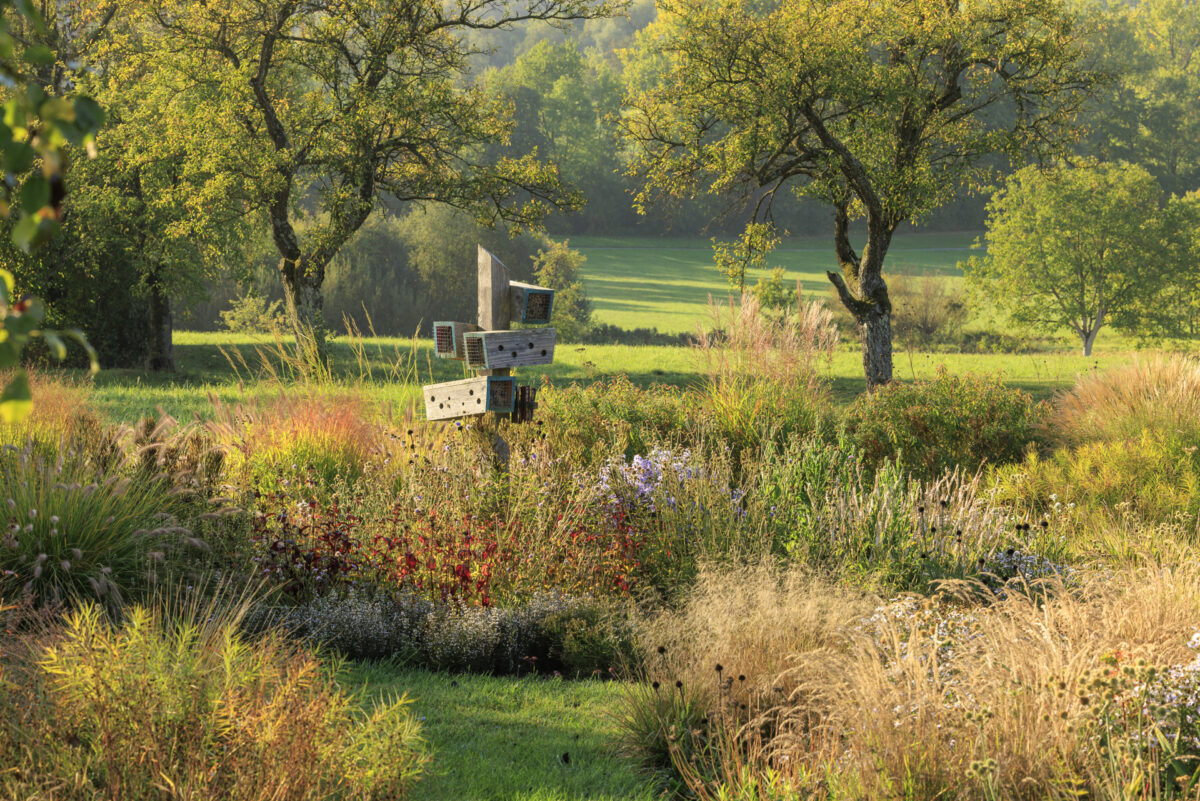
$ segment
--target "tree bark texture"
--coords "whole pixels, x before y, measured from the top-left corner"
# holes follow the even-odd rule
[[[862,339],[863,366],[868,392],[889,383],[893,376],[893,361],[890,296],[881,269],[897,223],[881,221],[879,216],[869,213],[867,243],[861,255],[856,253],[850,241],[848,203],[835,204],[835,251],[842,273],[828,272],[827,276],[835,287],[842,303],[850,312],[858,325]]]
[[[162,285],[155,274],[150,283],[149,338],[148,369],[152,371],[174,371],[175,367],[173,356],[173,320],[169,298],[163,290]]]

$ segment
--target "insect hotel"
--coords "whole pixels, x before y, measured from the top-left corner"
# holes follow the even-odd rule
[[[514,330],[508,328],[512,322],[548,326],[552,314],[554,290],[511,280],[503,263],[483,247],[478,247],[478,319],[476,324],[453,321],[434,322],[435,353],[438,357],[461,361],[478,373],[477,377],[423,386],[427,420],[445,420],[490,413],[509,417],[514,423],[532,420],[536,388],[516,385],[509,371],[514,367],[552,364],[556,335],[555,329],[549,327]]]

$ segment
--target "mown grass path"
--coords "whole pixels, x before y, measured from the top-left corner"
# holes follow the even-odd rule
[[[533,678],[522,679],[443,674],[371,665],[351,665],[347,670],[347,683],[362,686],[366,699],[408,693],[414,714],[423,720],[423,730],[434,759],[410,796],[415,801],[647,801],[657,797],[648,783],[615,753],[617,730],[612,713],[624,690],[618,682],[579,681]]]

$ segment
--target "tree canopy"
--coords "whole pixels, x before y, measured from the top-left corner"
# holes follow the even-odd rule
[[[968,278],[1016,322],[1033,325],[1052,332],[1067,327],[1080,338],[1084,355],[1090,355],[1098,332],[1107,324],[1133,333],[1140,329],[1147,316],[1163,313],[1168,289],[1179,283],[1195,286],[1199,276],[1188,241],[1192,231],[1182,228],[1184,205],[1195,201],[1174,200],[1164,207],[1162,190],[1152,175],[1142,167],[1101,163],[1044,170],[1030,166],[1012,175],[988,205],[987,255],[968,264]]]
[[[891,380],[891,307],[882,270],[893,233],[905,221],[918,221],[967,184],[980,185],[990,173],[992,153],[1028,159],[1056,152],[1070,141],[1065,134],[1094,78],[1081,64],[1081,37],[1075,16],[1057,0],[993,0],[951,4],[936,0],[777,0],[662,0],[658,19],[641,34],[635,60],[626,69],[630,86],[623,127],[640,152],[636,168],[646,183],[637,200],[644,208],[658,199],[733,191],[754,201],[755,217],[768,216],[776,193],[785,188],[831,205],[835,211],[834,252],[841,271],[828,274],[863,333],[864,370],[870,387]],[[851,220],[865,218],[865,242],[859,251],[852,243]],[[747,239],[771,239],[752,227]]]
[[[575,205],[579,198],[563,186],[554,168],[528,155],[487,162],[478,157],[486,144],[506,137],[511,129],[508,106],[466,79],[471,51],[461,34],[469,30],[502,29],[527,20],[564,21],[608,12],[610,6],[591,0],[547,0],[527,5],[498,0],[420,0],[400,4],[385,0],[232,0],[215,4],[190,0],[122,0],[127,25],[115,40],[112,80],[123,80],[123,70],[154,73],[153,100],[171,122],[171,134],[187,143],[189,175],[203,178],[193,200],[196,205],[265,216],[277,250],[288,310],[298,335],[323,354],[322,285],[329,261],[366,220],[381,196],[404,202],[437,202],[469,210],[482,219],[537,226],[551,207]]]

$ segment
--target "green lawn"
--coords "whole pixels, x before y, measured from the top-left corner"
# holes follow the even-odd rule
[[[711,242],[695,238],[636,238],[579,236],[570,238],[570,244],[588,257],[582,273],[596,321],[626,328],[656,328],[665,332],[693,332],[708,320],[707,305],[709,295],[718,298],[727,296],[731,287],[715,269]],[[929,274],[956,278],[961,275],[956,264],[971,255],[971,246],[979,233],[920,233],[898,234],[888,255],[887,269],[890,274]],[[785,269],[788,282],[801,281],[803,293],[811,297],[828,297],[830,284],[824,272],[836,268],[831,237],[789,238],[772,254],[768,265]],[[750,285],[768,271],[757,271],[747,279]]]
[[[711,245],[704,239],[644,239],[611,237],[576,237],[570,242],[588,257],[583,274],[594,306],[596,320],[626,327],[655,327],[663,331],[695,331],[708,321],[707,296],[728,297],[728,287],[713,268]],[[280,391],[293,382],[273,380],[264,365],[271,362],[272,340],[220,333],[176,332],[177,374],[165,377],[128,370],[105,371],[95,378],[94,402],[111,420],[130,421],[161,408],[178,418],[212,414],[212,399],[231,405]],[[461,363],[434,359],[430,341],[382,337],[359,341],[341,335],[331,343],[330,351],[337,384],[400,412],[419,399],[418,384],[464,377]],[[1104,330],[1097,344],[1097,356],[1084,359],[1070,340],[1063,340],[1063,352],[1019,355],[909,353],[899,348],[895,356],[895,375],[901,379],[929,377],[941,365],[954,372],[1002,372],[1008,381],[1042,398],[1071,383],[1078,374],[1115,365],[1132,358],[1132,343]],[[558,384],[624,373],[636,384],[693,385],[703,379],[688,347],[587,346],[559,343],[552,366],[520,370],[522,381],[541,382],[543,375]],[[958,282],[957,263],[969,254],[975,233],[899,234],[889,255],[888,269],[892,274],[928,272]],[[828,297],[828,282],[823,273],[832,263],[826,238],[788,239],[771,261],[786,268],[791,279],[799,278],[808,296]],[[827,370],[836,398],[845,403],[864,389],[858,344],[846,342]]]
[[[615,754],[616,727],[611,714],[624,691],[621,683],[530,678],[520,679],[434,673],[360,664],[347,668],[347,683],[362,687],[366,701],[408,693],[414,714],[422,719],[423,733],[431,748],[433,761],[411,795],[412,801],[648,801],[656,797],[646,781]]]
[[[132,371],[102,371],[94,380],[93,404],[112,420],[129,422],[161,408],[179,419],[211,415],[213,399],[230,406],[283,391],[286,385],[265,377],[255,350],[266,344],[248,337],[217,333],[177,332],[176,339],[179,373],[166,377]],[[1024,354],[933,354],[898,350],[895,355],[895,376],[901,380],[930,377],[942,365],[952,372],[1001,372],[1008,382],[1043,398],[1072,383],[1078,374],[1127,362],[1135,353],[1116,340],[1106,348],[1101,345],[1090,359],[1073,352]],[[418,386],[409,379],[421,382],[452,380],[463,376],[461,363],[433,359],[431,341],[421,339],[413,356],[410,339],[378,338],[365,340],[365,361],[374,372],[374,378],[364,378],[349,342],[338,340],[331,347],[331,360],[339,378],[334,387],[352,387],[355,392],[400,413],[418,398]],[[687,387],[703,380],[695,356],[685,347],[564,345],[556,348],[555,363],[545,368],[523,368],[518,375],[522,382],[540,383],[543,374],[557,384],[591,380],[622,373],[641,386],[660,383]],[[861,358],[855,343],[845,343],[825,370],[838,401],[848,402],[864,389]],[[255,369],[237,374],[220,350],[238,350]],[[389,373],[397,362],[408,365],[402,381],[392,380]]]

